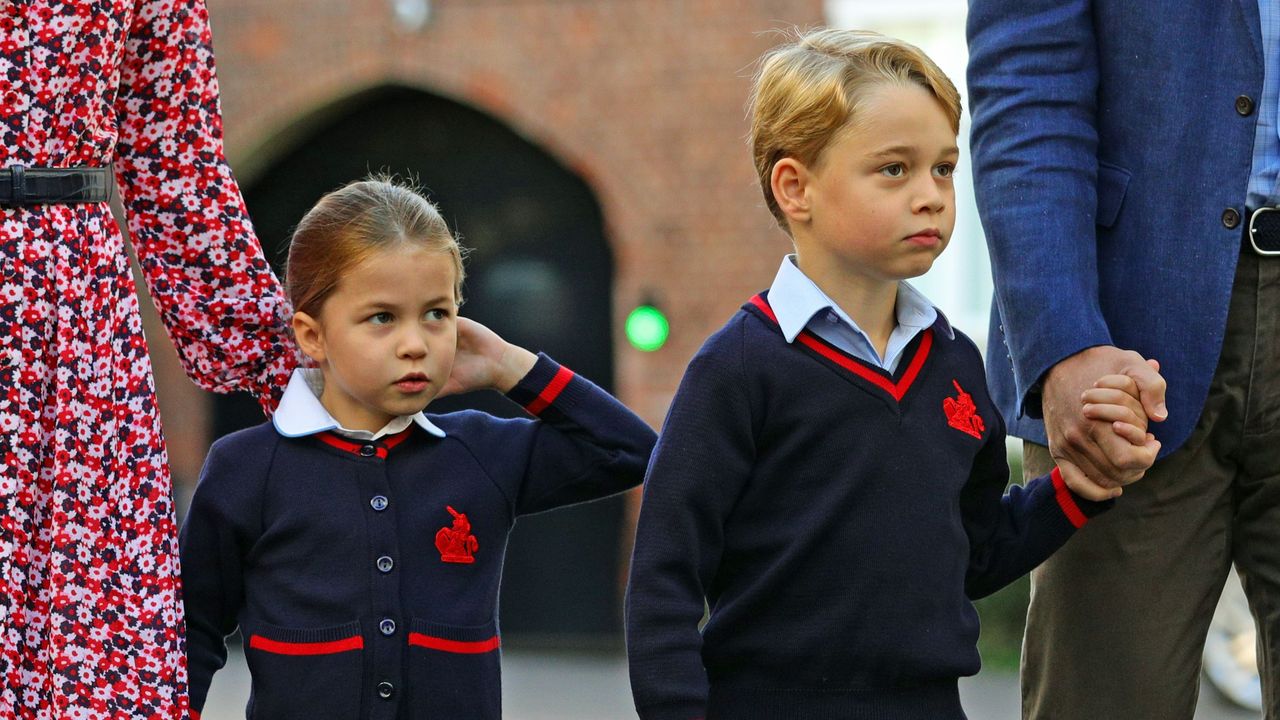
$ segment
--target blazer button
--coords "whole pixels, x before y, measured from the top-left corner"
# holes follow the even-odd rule
[[[376,564],[379,571],[385,574],[390,572],[394,566],[394,562],[392,558],[388,556],[382,556],[377,559]]]
[[[379,624],[379,631],[385,636],[390,636],[394,634],[396,629],[396,624],[393,619],[385,618]]]
[[[377,685],[376,690],[378,695],[381,699],[388,700],[394,696],[395,689],[393,684],[387,681],[383,681]]]
[[[373,509],[380,512],[386,509],[389,503],[388,499],[385,496],[377,495],[370,499],[370,504]]]
[[[1235,108],[1237,113],[1241,116],[1248,116],[1252,114],[1255,108],[1255,103],[1253,99],[1246,95],[1239,95],[1235,101]]]
[[[1235,229],[1239,224],[1241,220],[1241,214],[1234,208],[1227,208],[1222,212],[1221,219],[1222,224],[1228,229]]]
[[[376,448],[371,445],[364,445],[359,449],[359,454],[364,457],[373,457],[376,453]]]

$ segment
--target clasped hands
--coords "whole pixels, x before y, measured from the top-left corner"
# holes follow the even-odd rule
[[[1060,471],[1065,484],[1078,495],[1090,500],[1100,501],[1119,496],[1125,486],[1140,479],[1155,461],[1161,445],[1147,429],[1150,421],[1163,421],[1167,416],[1165,401],[1166,385],[1156,360],[1147,360],[1137,353],[1112,346],[1096,346],[1084,350],[1061,361],[1046,374],[1042,388],[1042,410],[1049,442],[1049,451]]]

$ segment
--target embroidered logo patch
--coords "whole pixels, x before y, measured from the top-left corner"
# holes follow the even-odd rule
[[[460,513],[450,506],[445,507],[453,517],[452,527],[442,527],[435,536],[435,544],[440,553],[442,562],[470,564],[474,562],[474,554],[478,549],[478,541],[471,533],[471,525],[465,513]]]
[[[976,406],[971,395],[963,390],[957,381],[953,379],[953,384],[959,393],[957,398],[945,398],[943,402],[943,408],[948,420],[949,425],[976,438],[981,439],[985,426],[984,422],[977,412]]]

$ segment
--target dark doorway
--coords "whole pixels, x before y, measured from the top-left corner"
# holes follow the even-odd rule
[[[471,250],[462,313],[488,326],[513,343],[547,353],[609,390],[613,377],[611,320],[612,256],[604,235],[601,211],[589,187],[547,153],[490,116],[439,96],[407,88],[389,87],[360,94],[309,119],[297,142],[243,189],[252,219],[267,253],[279,273],[293,225],[323,193],[377,170],[415,177]],[[511,539],[502,589],[501,617],[504,635],[537,642],[620,643],[619,562],[623,499],[614,499],[520,519]],[[262,421],[260,413],[249,397],[217,398],[215,428],[218,435]],[[476,393],[431,404],[433,413],[473,407],[506,417],[523,412],[495,393]]]

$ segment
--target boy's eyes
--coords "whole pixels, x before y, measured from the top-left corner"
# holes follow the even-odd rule
[[[878,169],[882,175],[893,178],[899,178],[904,176],[906,172],[906,168],[904,164],[900,163],[893,163]],[[954,163],[941,163],[933,168],[933,173],[939,177],[948,178],[953,175],[955,168]]]

